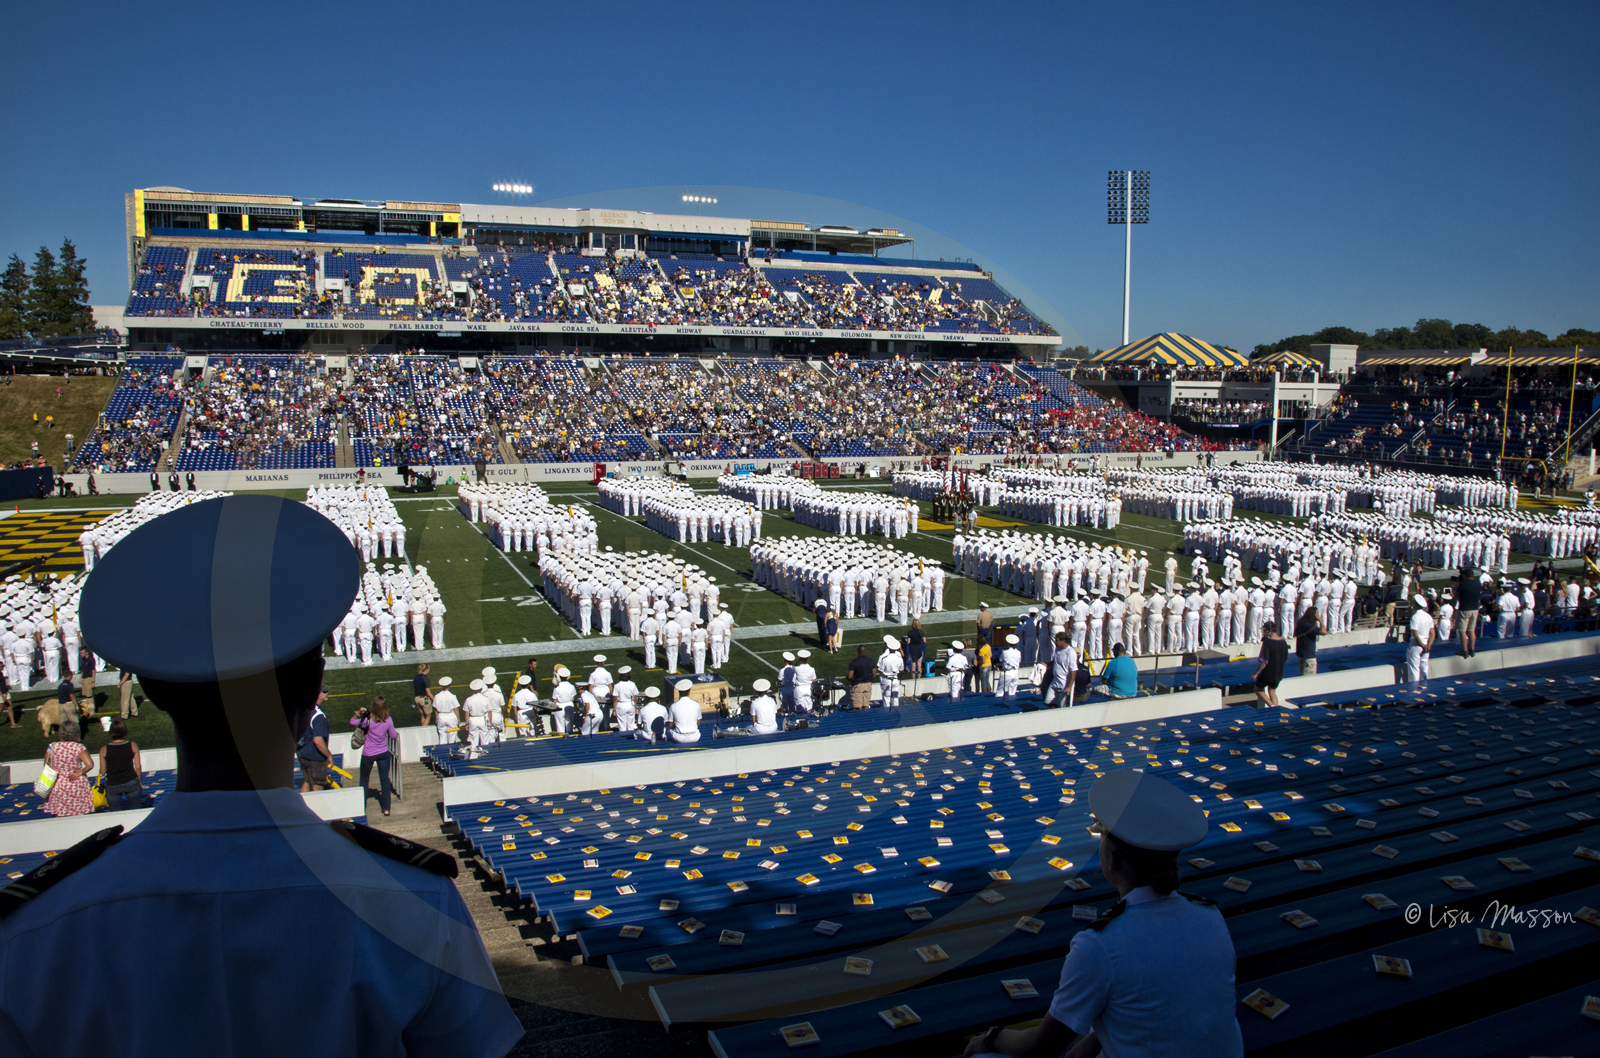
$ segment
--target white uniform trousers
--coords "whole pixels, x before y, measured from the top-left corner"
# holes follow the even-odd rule
[[[900,703],[901,692],[900,687],[901,680],[897,677],[880,676],[880,685],[883,707],[898,707]]]

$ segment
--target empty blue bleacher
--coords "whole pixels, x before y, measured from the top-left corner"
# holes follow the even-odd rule
[[[1165,775],[1205,803],[1213,825],[1204,843],[1184,854],[1185,889],[1219,902],[1239,954],[1238,997],[1262,987],[1291,1005],[1275,1022],[1238,1007],[1247,1051],[1313,1044],[1323,1053],[1365,1054],[1437,1032],[1460,1018],[1428,1003],[1483,979],[1509,980],[1550,967],[1570,977],[1594,927],[1546,929],[1511,923],[1515,955],[1480,947],[1469,929],[1427,929],[1361,899],[1374,891],[1396,902],[1483,908],[1491,900],[1539,909],[1600,905],[1600,862],[1573,846],[1592,846],[1600,773],[1600,680],[1589,659],[1563,670],[1436,682],[1412,690],[1430,703],[1386,710],[1230,708],[1203,714],[859,761],[453,807],[464,837],[561,931],[575,931],[588,958],[605,960],[619,988],[647,987],[664,1022],[715,1023],[713,1053],[756,1056],[788,1053],[777,1028],[808,1020],[822,1039],[812,1052],[845,1055],[925,1045],[959,1052],[959,1033],[1038,1016],[1048,1000],[1066,943],[1116,896],[1098,872],[1081,791],[1107,768],[1140,766]],[[1410,958],[1416,980],[1397,984],[1371,974],[1373,952]],[[1585,1053],[1574,1003],[1559,1030],[1545,1036],[1553,1053]],[[1414,1014],[1402,1029],[1363,1037],[1350,1012]],[[924,1019],[912,1029],[890,1030],[876,1013],[903,1002]],[[913,948],[938,942],[952,958],[937,969],[922,965]],[[1040,998],[1013,1002],[999,982],[1027,977]],[[846,955],[873,959],[870,983],[840,972]],[[562,761],[593,750],[598,738],[557,740]],[[1494,1017],[1529,1025],[1518,1001]],[[1296,930],[1282,916],[1298,909],[1317,922]],[[1412,1042],[1411,1058],[1457,1053]],[[1453,893],[1442,878],[1465,877],[1476,889]],[[1038,919],[1038,933],[1017,929],[1019,914]],[[840,925],[829,937],[816,932],[823,921]]]

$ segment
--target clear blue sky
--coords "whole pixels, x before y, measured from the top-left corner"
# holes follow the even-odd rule
[[[1433,316],[1557,333],[1570,326],[1600,328],[1597,295],[1600,5],[1589,3],[896,4],[309,4],[286,1],[267,5],[17,4],[0,45],[5,90],[0,255],[72,238],[89,258],[96,302],[124,299],[123,192],[150,185],[332,197],[490,201],[495,180],[534,184],[533,201],[627,206],[671,199],[669,191],[598,194],[627,188],[722,189],[719,213],[761,217],[778,205],[817,210],[779,219],[864,224],[888,214],[922,226],[918,253],[966,252],[992,263],[1092,348],[1120,340],[1122,233],[1104,223],[1105,171],[1122,166],[1153,170],[1152,224],[1135,230],[1133,333],[1176,330],[1240,347],[1337,323],[1367,330]]]

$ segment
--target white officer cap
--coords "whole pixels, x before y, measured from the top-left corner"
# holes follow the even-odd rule
[[[1413,596],[1414,603],[1419,607],[1426,608],[1428,600],[1426,596],[1420,593]]]
[[[1005,642],[1009,645],[1018,645],[1020,642],[1019,638],[1013,634],[1007,634]]]
[[[631,673],[631,666],[620,666],[616,673],[621,676],[625,676]]]
[[[897,638],[892,635],[886,635],[882,638],[885,646],[891,649],[899,649],[900,644]]]
[[[603,663],[607,660],[605,655],[601,654],[593,655],[593,661],[596,663]]]
[[[453,682],[450,676],[440,677],[437,684],[441,687],[449,687]]]
[[[1029,615],[1035,615],[1039,613],[1039,607],[1030,607],[1028,611]]]
[[[526,686],[530,685],[532,681],[530,676],[526,675],[522,675],[518,679],[517,683],[521,686]]]
[[[766,692],[770,690],[771,686],[770,681],[763,679],[757,679],[752,685],[752,689],[758,692]]]
[[[689,691],[693,687],[693,682],[688,679],[681,679],[674,685],[675,689],[681,693]]]
[[[957,640],[952,642],[952,649],[958,651],[965,649],[962,641]]]
[[[481,669],[481,675],[486,678],[494,676],[496,674],[496,670],[491,666]]]
[[[1092,784],[1089,793],[1090,812],[1099,826],[1125,844],[1150,851],[1173,852],[1198,844],[1205,837],[1208,825],[1205,814],[1199,805],[1162,778],[1130,769],[1108,772]]]
[[[654,699],[661,697],[661,691],[659,687],[651,686],[646,689],[644,693],[647,698]]]
[[[484,682],[480,679],[472,680],[469,685],[470,689],[476,691],[480,691],[484,689]]]

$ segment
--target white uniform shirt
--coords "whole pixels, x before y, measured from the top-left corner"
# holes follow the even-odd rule
[[[1434,619],[1425,609],[1419,608],[1413,613],[1410,623],[1411,637],[1407,642],[1408,648],[1426,643],[1434,628]]]
[[[659,720],[666,720],[669,716],[669,712],[666,706],[656,699],[652,699],[639,712],[639,727],[648,732],[653,732],[654,724]]]
[[[574,685],[566,681],[562,681],[552,688],[551,697],[561,714],[571,720],[568,710],[577,697],[577,691]]]
[[[536,700],[536,694],[528,687],[521,687],[514,694],[512,700],[518,723],[526,723],[529,714],[533,708]]]
[[[896,650],[885,649],[877,658],[875,664],[881,678],[899,678],[905,670],[905,663],[902,654]]]
[[[671,718],[669,737],[674,741],[696,741],[700,737],[699,722],[702,714],[699,702],[685,695],[672,705],[670,710]]]
[[[763,694],[749,702],[753,730],[758,733],[773,733],[778,730],[777,717],[777,703],[769,694]]]
[[[434,694],[433,704],[441,726],[454,726],[458,721],[457,714],[460,704],[454,693],[447,689],[441,689]]]
[[[1101,931],[1083,930],[1074,936],[1048,1013],[1079,1034],[1094,1030],[1108,1058],[1169,1058],[1173,1056],[1237,1058],[1243,1054],[1242,1036],[1235,1016],[1235,949],[1220,912],[1176,895],[1160,896],[1147,886],[1128,893],[1125,910]]]
[[[469,695],[463,705],[468,721],[475,720],[486,723],[493,709],[492,703],[488,697],[480,692]]]

